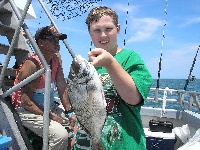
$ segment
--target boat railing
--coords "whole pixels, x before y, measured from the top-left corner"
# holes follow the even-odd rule
[[[199,112],[200,110],[200,103],[199,99],[200,95],[200,92],[193,91],[189,91],[181,90],[169,89],[167,86],[164,90],[164,88],[150,88],[150,92],[147,98],[147,101],[151,101],[156,103],[161,102],[174,102],[176,103],[185,110],[192,110],[194,108],[198,109]]]

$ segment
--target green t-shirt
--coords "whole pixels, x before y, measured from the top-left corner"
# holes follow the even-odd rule
[[[137,88],[143,97],[143,101],[139,104],[134,106],[126,103],[120,96],[117,92],[113,84],[111,79],[106,71],[106,69],[102,67],[97,67],[96,69],[99,74],[102,81],[105,93],[105,96],[107,104],[107,116],[102,132],[101,136],[101,140],[106,150],[128,150],[132,149],[141,150],[146,150],[146,143],[140,112],[141,107],[144,103],[149,92],[152,82],[152,78],[149,72],[140,56],[136,52],[129,50],[123,49],[118,53],[114,57],[123,68],[126,72],[127,71],[134,81]],[[75,147],[76,150],[81,149],[92,149],[87,146],[91,144],[89,140],[83,140],[85,135],[81,134],[78,136],[82,140],[77,139],[77,143]],[[84,143],[84,145],[80,146]]]

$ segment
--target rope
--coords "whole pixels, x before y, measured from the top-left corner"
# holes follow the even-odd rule
[[[200,48],[200,44],[198,48],[195,56],[191,67],[190,70],[188,77],[188,80],[187,78],[184,88],[185,91],[187,88],[187,86],[189,82],[191,75],[192,72],[195,64],[197,55]]]
[[[126,36],[128,24],[128,20],[129,6],[129,0],[128,0],[127,7],[126,20],[125,32],[124,41],[124,48],[126,44]]]
[[[157,87],[155,88],[159,88],[159,83],[161,71],[162,59],[162,52],[164,43],[165,35],[164,33],[166,24],[167,9],[168,4],[167,0],[166,1],[166,3],[164,13],[164,18],[163,31],[162,40],[161,49],[161,53],[159,63],[158,77],[157,82]]]

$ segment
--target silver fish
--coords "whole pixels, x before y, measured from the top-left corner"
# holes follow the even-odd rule
[[[68,84],[68,93],[71,104],[74,110],[78,120],[80,124],[87,133],[89,133],[92,139],[92,149],[95,150],[99,150],[104,149],[103,145],[100,139],[101,132],[106,118],[106,101],[104,95],[104,93],[101,81],[96,70],[93,65],[85,59],[83,58],[79,55],[77,55],[74,59],[70,68],[70,72],[69,73],[67,82]]]

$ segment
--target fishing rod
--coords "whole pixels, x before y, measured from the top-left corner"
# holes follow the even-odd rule
[[[59,31],[59,29],[55,22],[46,8],[43,2],[41,1],[43,0],[39,0],[40,3],[46,14],[50,20],[52,24],[58,32],[58,33],[62,33]],[[73,58],[75,58],[75,54],[74,53],[70,47],[66,40],[63,40],[63,42],[68,50],[72,57]]]
[[[71,18],[75,17],[80,16],[88,10],[94,4],[103,0],[94,0],[78,2],[75,0],[67,1],[66,0],[64,4],[59,0],[53,0],[55,1],[50,0],[46,0],[48,4],[51,4],[51,8],[50,10],[53,15],[58,19],[61,19],[62,21],[71,19]],[[58,32],[58,33],[62,33],[59,30],[59,29],[56,24],[52,18],[52,17],[46,8],[42,0],[38,0],[40,3],[43,9],[50,20],[52,25],[53,25]],[[63,40],[63,42],[68,50],[72,57],[73,58],[75,58],[75,54],[74,53],[70,47],[66,40]],[[80,5],[78,4],[79,2],[80,4]],[[80,11],[82,12],[79,12]]]
[[[164,44],[165,34],[164,33],[167,20],[166,22],[167,10],[168,3],[167,0],[166,1],[166,3],[164,13],[164,15],[165,13],[164,18],[163,33],[162,38],[161,53],[160,55],[159,66],[158,75],[157,84],[156,88],[158,89],[159,88],[160,76],[161,72],[162,58],[162,54],[163,56],[162,52]]]
[[[190,80],[191,74],[193,70],[196,60],[196,58],[198,54],[199,48],[200,50],[200,44],[199,46],[196,53],[191,67],[190,70],[189,74],[184,87],[184,90],[186,90],[189,82]]]

